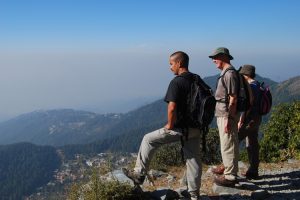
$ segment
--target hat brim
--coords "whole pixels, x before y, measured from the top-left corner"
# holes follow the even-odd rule
[[[218,55],[223,54],[228,56],[230,60],[231,60],[235,59],[230,55],[222,53],[217,53],[219,54],[214,54],[207,57],[214,59],[212,58],[214,58]]]

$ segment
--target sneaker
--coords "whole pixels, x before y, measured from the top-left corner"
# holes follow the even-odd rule
[[[188,192],[186,189],[182,190],[184,189],[180,189],[178,190],[177,191],[178,195],[179,193],[179,199],[186,200],[198,200],[200,199],[199,195],[196,194],[198,193],[192,192]]]
[[[258,179],[259,175],[258,177],[258,172],[254,172],[248,171],[244,173],[241,174],[244,176],[248,179]]]
[[[197,196],[192,196],[191,195],[190,200],[198,200],[201,199]]]
[[[190,192],[189,195],[190,198],[188,199],[193,200],[199,200],[200,199],[198,194],[196,193],[198,192]]]
[[[212,170],[212,174],[213,173],[217,175],[223,175],[225,168],[223,164],[220,165],[214,168],[212,168],[211,172]]]
[[[138,185],[142,185],[145,179],[145,175],[143,175],[139,173],[132,171],[129,170],[125,168],[122,168],[123,173],[134,182],[134,184]]]
[[[237,180],[230,180],[226,179],[224,175],[220,176],[216,176],[214,179],[214,181],[217,185],[221,186],[230,187],[236,186],[235,185],[237,182]]]

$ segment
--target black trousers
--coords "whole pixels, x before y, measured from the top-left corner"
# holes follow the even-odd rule
[[[258,135],[259,127],[261,123],[262,118],[261,116],[257,116],[252,119],[246,121],[250,121],[248,123],[244,124],[243,125],[239,130],[238,134],[239,140],[240,142],[245,139],[246,139],[246,145],[248,156],[249,163],[250,165],[248,171],[251,172],[258,172],[259,160],[259,150]]]

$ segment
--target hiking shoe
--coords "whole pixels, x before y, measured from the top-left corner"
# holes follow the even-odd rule
[[[143,175],[139,173],[132,171],[129,170],[125,168],[122,168],[123,173],[134,182],[134,184],[138,185],[142,185],[145,179],[145,175]]]
[[[237,182],[237,180],[230,180],[226,179],[224,175],[220,176],[216,176],[214,179],[214,181],[217,185],[221,186],[230,187],[236,186],[235,185]]]
[[[186,190],[179,190],[178,193],[179,195],[179,199],[190,200],[198,200],[200,199],[199,195],[198,195],[193,192],[190,193]]]
[[[248,171],[244,173],[241,173],[241,175],[246,177],[248,179],[258,179],[259,178],[258,173],[259,172],[254,172]]]
[[[200,198],[201,197],[191,195],[190,198],[190,200],[199,200]]]
[[[213,173],[217,175],[223,175],[225,168],[223,164],[220,165],[214,168],[212,168],[211,172],[212,170],[212,174]]]

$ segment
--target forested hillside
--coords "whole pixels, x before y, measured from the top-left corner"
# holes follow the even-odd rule
[[[274,103],[275,105],[282,102],[289,102],[295,100],[299,100],[300,98],[300,76],[298,76],[293,78],[292,78],[278,84],[274,87],[275,86],[272,86],[272,90]]]
[[[95,154],[101,152],[107,151],[107,150],[123,152],[134,152],[138,149],[140,141],[145,133],[154,130],[158,127],[162,127],[166,122],[167,117],[166,112],[167,109],[166,104],[163,100],[158,100],[158,101],[131,112],[129,112],[124,120],[108,131],[106,132],[109,137],[89,144],[77,145],[69,145],[61,147],[67,157],[69,157],[77,153],[90,154]]]
[[[60,158],[57,153],[55,148],[47,146],[42,147],[27,143],[19,143],[17,144],[0,146],[0,189],[1,199],[6,199],[17,200],[22,199],[24,195],[28,195],[35,191],[35,189],[39,187],[48,183],[53,177],[54,171],[59,168],[61,163]]]

